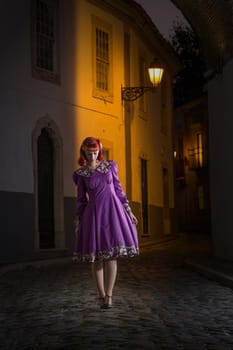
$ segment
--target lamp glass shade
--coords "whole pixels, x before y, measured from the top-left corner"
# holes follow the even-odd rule
[[[154,87],[155,86],[159,85],[162,79],[163,74],[164,70],[163,68],[159,68],[151,67],[149,68],[148,69],[149,75],[151,83],[152,83]]]

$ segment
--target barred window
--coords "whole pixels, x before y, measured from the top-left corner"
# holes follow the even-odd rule
[[[143,235],[148,235],[149,233],[149,225],[148,216],[149,212],[148,201],[148,162],[146,159],[142,159],[141,157],[141,189],[142,207]]]
[[[57,20],[58,12],[58,0],[33,0],[32,25],[33,31],[32,40],[33,52],[32,61],[33,76],[40,79],[55,82],[59,82],[58,67],[58,18]]]
[[[148,86],[148,78],[146,78],[147,69],[146,68],[146,63],[143,57],[141,55],[139,58],[139,85],[142,86]],[[147,118],[146,111],[147,113],[147,94],[145,94],[139,98],[139,109],[140,117],[146,120]]]
[[[94,64],[93,70],[94,74],[94,80],[93,95],[98,98],[102,98],[111,102],[112,96],[112,76],[111,69],[112,71],[111,58],[111,26],[104,22],[100,19],[93,16],[92,20],[93,22],[93,35],[94,33],[93,42]]]
[[[109,34],[98,28],[96,28],[96,86],[98,89],[102,89],[106,91],[108,90],[109,70]]]

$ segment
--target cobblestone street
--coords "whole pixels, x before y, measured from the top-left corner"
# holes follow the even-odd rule
[[[172,240],[143,249],[139,258],[119,261],[119,271],[113,300],[114,306],[111,310],[102,310],[98,307],[95,288],[91,278],[89,265],[70,262],[61,264],[51,265],[32,266],[22,269],[6,271],[1,275],[1,283],[0,296],[1,300],[0,321],[1,325],[0,348],[4,350],[25,349],[52,349],[107,349],[111,350],[120,349],[148,349],[223,350],[233,350],[233,293],[231,289],[206,278],[184,266],[183,261],[187,257],[205,254],[205,246],[195,237],[180,236]]]

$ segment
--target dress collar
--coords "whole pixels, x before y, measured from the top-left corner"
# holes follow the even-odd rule
[[[90,168],[85,166],[80,168],[76,171],[77,174],[82,176],[89,177],[93,175],[93,173],[98,172],[103,173],[107,173],[109,171],[112,162],[108,160],[104,160],[94,169],[90,169]]]

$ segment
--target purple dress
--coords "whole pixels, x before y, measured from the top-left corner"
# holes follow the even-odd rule
[[[139,254],[137,233],[136,226],[131,220],[124,206],[128,201],[119,181],[116,162],[104,160],[95,170],[91,170],[87,167],[83,167],[74,172],[73,179],[78,189],[76,214],[79,221],[79,226],[75,243],[74,256],[80,261],[87,261],[91,262],[104,260],[126,256],[135,256]]]

